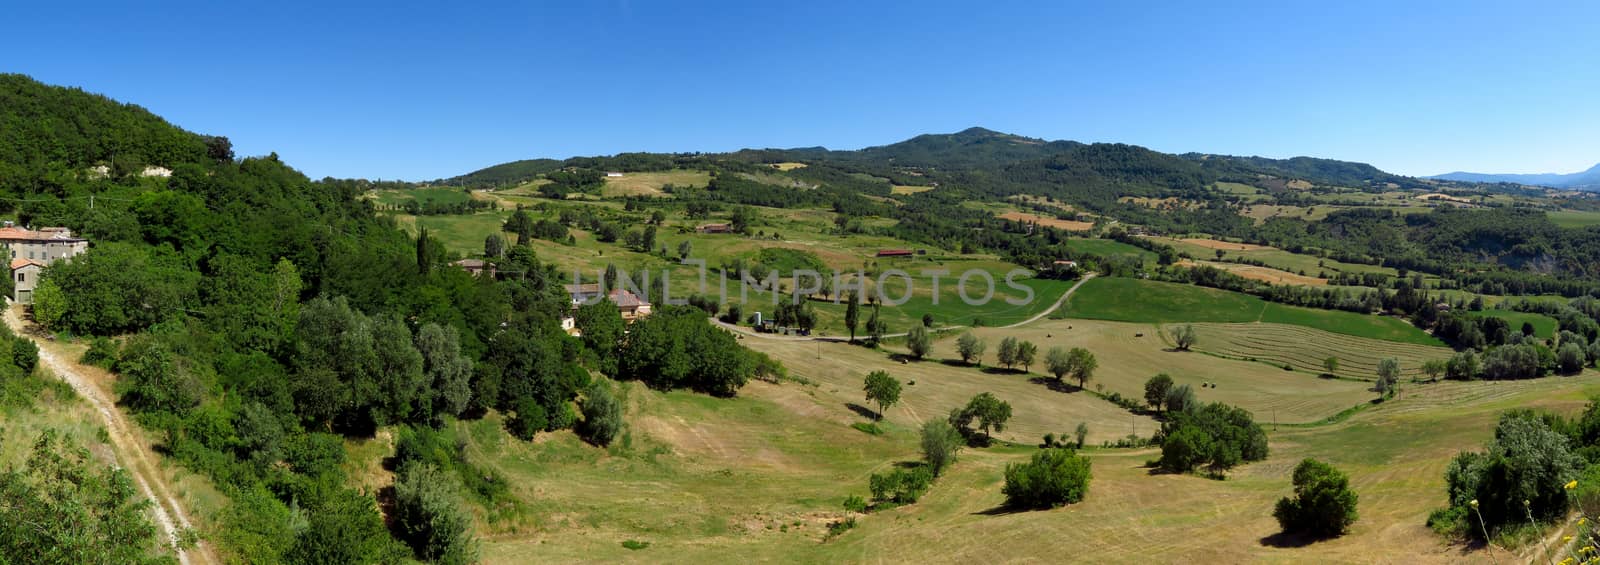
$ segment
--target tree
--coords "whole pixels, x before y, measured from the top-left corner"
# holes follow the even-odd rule
[[[925,422],[921,430],[921,447],[924,460],[935,477],[939,476],[952,464],[956,461],[958,453],[962,446],[962,438],[960,432],[947,421],[934,419]]]
[[[627,326],[615,304],[609,300],[600,300],[592,304],[581,305],[573,312],[574,324],[581,334],[581,340],[587,350],[593,353],[593,360],[595,367],[600,373],[610,376],[616,376],[618,367],[618,353]]]
[[[622,405],[616,398],[608,381],[602,378],[593,380],[585,391],[582,406],[583,422],[577,429],[578,434],[591,444],[603,447],[609,445],[621,430],[623,424]]]
[[[531,239],[534,228],[534,222],[524,209],[519,208],[509,217],[502,227],[502,231],[511,233],[517,236],[516,245],[527,245],[531,243]]]
[[[874,371],[865,378],[865,384],[864,388],[867,401],[876,403],[879,407],[877,414],[877,419],[881,420],[888,407],[898,403],[901,391],[901,383],[883,371]]]
[[[443,326],[430,322],[420,328],[416,336],[416,347],[423,360],[423,369],[428,384],[422,388],[425,395],[431,397],[431,402],[426,400],[422,403],[427,411],[436,415],[459,416],[466,408],[471,396],[470,383],[473,361],[461,352],[458,332],[454,326]]]
[[[1029,341],[1021,341],[1018,346],[1016,362],[1024,366],[1024,373],[1029,372],[1031,365],[1035,360],[1037,350],[1037,346]]]
[[[477,546],[471,534],[471,518],[459,505],[454,480],[443,475],[432,464],[412,463],[402,469],[394,485],[394,519],[401,538],[411,547],[417,558],[432,563],[466,564],[477,562]]]
[[[1523,335],[1527,337],[1532,337],[1536,334],[1536,330],[1531,321],[1526,321],[1521,325],[1520,330]]]
[[[1085,389],[1087,381],[1091,379],[1098,366],[1098,363],[1093,353],[1083,348],[1073,348],[1068,354],[1072,377],[1079,381],[1079,389]]]
[[[1201,465],[1213,450],[1211,437],[1197,427],[1183,427],[1165,436],[1161,444],[1162,452],[1158,465],[1163,469],[1175,472],[1187,472]]]
[[[1169,390],[1163,403],[1165,411],[1170,414],[1176,412],[1183,412],[1198,406],[1197,398],[1191,386],[1187,384],[1182,384],[1173,387]]]
[[[857,329],[859,320],[859,299],[856,291],[851,291],[848,296],[844,321],[850,335],[849,340],[853,344]]]
[[[531,397],[524,397],[517,400],[514,406],[514,415],[505,421],[508,432],[519,439],[531,441],[538,432],[543,430],[548,426],[549,422],[545,409],[537,400]]]
[[[1008,335],[1001,340],[997,353],[997,361],[1008,369],[1013,368],[1017,363],[1017,357],[1019,345],[1017,338]]]
[[[730,227],[735,233],[747,234],[751,226],[759,222],[759,215],[753,207],[747,206],[736,206],[733,211],[730,218]]]
[[[1502,415],[1484,451],[1460,452],[1446,469],[1447,493],[1455,518],[1461,520],[1481,516],[1481,528],[1460,528],[1469,535],[1479,538],[1485,528],[1490,534],[1509,524],[1526,524],[1529,518],[1542,521],[1554,521],[1567,515],[1570,501],[1564,484],[1578,477],[1585,460],[1570,450],[1571,440],[1561,432],[1552,429],[1543,415],[1529,410],[1516,410]]]
[[[685,239],[678,245],[677,250],[680,259],[687,259],[692,254],[693,246],[691,240]]]
[[[1434,381],[1447,372],[1447,361],[1442,359],[1433,359],[1424,362],[1421,368],[1422,372],[1428,375],[1430,381]]]
[[[1397,359],[1393,358],[1385,358],[1379,361],[1377,368],[1377,374],[1378,378],[1376,386],[1376,390],[1380,393],[1380,396],[1386,396],[1398,392],[1398,386],[1400,371],[1399,363]]]
[[[1338,358],[1333,356],[1323,359],[1323,366],[1326,375],[1333,375],[1338,369],[1340,363]]]
[[[935,321],[933,315],[930,313],[924,313],[921,320],[923,326],[929,328],[933,327]]]
[[[882,320],[880,316],[880,305],[875,303],[866,326],[868,333],[868,345],[875,348],[880,344],[887,332],[887,323]]]
[[[992,432],[1003,432],[1007,423],[1012,415],[1012,409],[1009,403],[1001,400],[987,391],[972,398],[966,406],[953,412],[951,416],[951,424],[960,429],[970,429],[970,425],[976,420],[980,429],[984,432],[982,444],[988,444],[992,439]]]
[[[1278,501],[1273,514],[1285,532],[1304,533],[1319,537],[1335,537],[1343,534],[1357,518],[1357,507],[1358,496],[1349,488],[1348,479],[1345,474],[1325,463],[1309,458],[1302,461],[1293,472],[1294,496],[1282,498]]]
[[[1075,427],[1074,434],[1076,440],[1077,448],[1082,449],[1085,445],[1086,439],[1089,433],[1089,429],[1086,422],[1081,422]]]
[[[1045,360],[1047,369],[1055,378],[1057,381],[1061,381],[1068,374],[1073,370],[1073,361],[1067,349],[1059,346],[1051,348],[1048,352]]]
[[[976,359],[981,365],[981,359],[986,347],[985,341],[970,332],[967,332],[958,338],[957,343],[958,353],[964,363],[972,364]]]
[[[1091,465],[1089,459],[1068,449],[1054,448],[1036,451],[1026,464],[1008,464],[1005,470],[1003,492],[1007,499],[1007,505],[1017,508],[1050,508],[1081,501],[1086,494],[1091,476]]]
[[[484,253],[486,257],[490,259],[496,259],[500,258],[505,254],[505,239],[498,234],[491,234],[485,237]]]
[[[54,330],[58,328],[66,312],[67,300],[61,289],[51,277],[45,277],[37,285],[33,293],[33,304],[32,309],[34,320],[48,330]]]
[[[1198,336],[1198,332],[1191,323],[1172,329],[1172,336],[1179,350],[1188,351],[1197,342]]]
[[[1174,381],[1168,374],[1162,373],[1149,378],[1144,386],[1144,398],[1147,404],[1156,410],[1162,410],[1170,392],[1174,385]]]
[[[8,466],[0,472],[0,521],[0,554],[21,563],[127,563],[146,564],[167,563],[172,558],[155,553],[163,543],[145,512],[150,503],[143,498],[125,470],[98,464],[86,449],[71,444],[56,431],[47,429],[33,444],[30,454],[20,466]]]
[[[1462,351],[1452,356],[1446,366],[1446,378],[1457,380],[1472,380],[1478,377],[1480,369],[1480,363],[1477,355],[1471,351]]]
[[[907,334],[907,346],[912,355],[917,359],[922,359],[928,355],[931,351],[932,343],[932,338],[928,329],[924,326],[913,326]]]
[[[28,338],[19,336],[12,338],[12,363],[20,369],[24,375],[31,375],[38,366],[39,358],[39,349],[35,342]],[[6,339],[1,335],[0,339]]]
[[[1586,361],[1586,354],[1584,347],[1575,342],[1563,343],[1558,350],[1557,355],[1558,368],[1561,373],[1566,374],[1574,374],[1581,371]]]

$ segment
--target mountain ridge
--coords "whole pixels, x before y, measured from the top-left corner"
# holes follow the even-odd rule
[[[1462,182],[1497,183],[1510,183],[1548,187],[1552,188],[1600,191],[1600,163],[1586,170],[1572,173],[1534,173],[1530,174],[1500,173],[1478,173],[1458,171],[1427,177],[1431,179]]]

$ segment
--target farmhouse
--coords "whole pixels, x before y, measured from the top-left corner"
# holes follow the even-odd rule
[[[647,316],[652,312],[652,304],[627,289],[614,289],[607,293],[603,290],[603,285],[596,283],[570,284],[565,286],[571,300],[571,309],[575,310],[581,305],[589,303],[602,295],[616,305],[623,320],[628,323]],[[575,326],[575,320],[570,313],[561,319],[562,328],[569,334],[578,335],[579,331]]]
[[[494,264],[485,260],[477,259],[463,259],[452,262],[451,265],[462,269],[475,276],[481,276],[486,273],[491,277],[494,277],[496,273],[496,268]]]
[[[712,224],[705,224],[697,227],[697,232],[704,234],[724,234],[732,232],[731,226],[726,223],[714,223]]]
[[[61,227],[47,227],[31,231],[8,224],[0,228],[0,249],[4,250],[11,262],[11,274],[14,284],[13,300],[27,305],[32,302],[32,295],[42,268],[58,261],[67,260],[86,251],[88,240],[74,237],[69,229]]]

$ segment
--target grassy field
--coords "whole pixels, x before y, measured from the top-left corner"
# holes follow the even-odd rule
[[[1065,241],[1065,246],[1072,250],[1109,257],[1125,256],[1138,258],[1152,265],[1158,258],[1157,254],[1139,247],[1110,239],[1086,238],[1070,238]]]
[[[734,400],[654,391],[623,383],[628,425],[625,437],[609,450],[587,446],[566,433],[544,434],[533,443],[514,441],[502,433],[498,416],[454,425],[467,436],[467,457],[508,477],[522,517],[490,522],[477,507],[486,563],[587,561],[758,562],[834,563],[885,560],[927,562],[1004,562],[1067,555],[1080,562],[1362,562],[1402,560],[1408,563],[1515,562],[1523,559],[1449,544],[1425,528],[1427,512],[1445,503],[1443,471],[1457,450],[1475,448],[1492,435],[1493,420],[1504,410],[1528,405],[1571,412],[1600,386],[1593,372],[1580,377],[1511,382],[1455,382],[1406,386],[1398,398],[1362,409],[1339,423],[1305,426],[1272,425],[1317,419],[1370,399],[1364,383],[1322,379],[1197,353],[1169,352],[1156,339],[1131,337],[1142,324],[1062,320],[1018,330],[980,329],[991,344],[1001,335],[1031,337],[1050,344],[1084,345],[1101,353],[1100,380],[1112,391],[1155,371],[1173,372],[1180,382],[1211,381],[1220,386],[1199,391],[1202,398],[1246,405],[1268,429],[1271,457],[1233,470],[1226,481],[1151,473],[1144,463],[1159,454],[1153,449],[1085,451],[1094,464],[1094,480],[1084,502],[1049,511],[1007,511],[1000,490],[1004,466],[1026,460],[1034,448],[1024,445],[964,450],[956,464],[918,504],[858,516],[858,527],[827,540],[826,523],[845,517],[839,503],[848,495],[866,495],[866,476],[916,459],[916,423],[937,417],[975,391],[990,390],[1014,403],[1016,418],[1002,437],[1033,443],[1035,434],[1089,422],[1092,442],[1151,425],[1081,392],[1057,392],[1017,374],[997,373],[927,361],[900,365],[881,352],[840,344],[817,344],[747,338],[744,343],[773,354],[816,385],[751,383]],[[1291,493],[1290,470],[1305,456],[1328,461],[1347,473],[1361,498],[1361,516],[1347,536],[1308,545],[1278,544],[1271,508],[1277,498]],[[885,418],[886,435],[872,436],[848,427],[867,418],[849,405],[861,404],[860,377],[876,367],[915,381]],[[948,338],[935,345],[936,357],[950,354]],[[636,551],[622,547],[628,539],[650,544]],[[1186,375],[1189,366],[1208,374]]]
[[[1230,324],[1209,323],[1195,325],[1201,338],[1193,348],[1197,351],[1221,355],[1236,359],[1256,360],[1275,366],[1289,365],[1300,371],[1324,373],[1323,361],[1331,356],[1339,360],[1339,368],[1334,374],[1344,377],[1374,380],[1378,362],[1384,358],[1396,358],[1400,363],[1402,377],[1417,378],[1422,375],[1421,366],[1424,361],[1446,359],[1453,354],[1452,350],[1442,347],[1381,341],[1293,325],[1270,323],[1238,323]],[[1177,325],[1168,325],[1164,329],[1169,332]]]
[[[472,198],[467,192],[457,188],[418,188],[410,190],[390,190],[372,191],[369,196],[380,204],[387,206],[395,206],[404,204],[410,201],[417,201],[422,204],[435,203],[455,203],[464,202]]]
[[[1600,225],[1600,211],[1558,210],[1546,214],[1558,226],[1570,228],[1579,228]]]
[[[1352,272],[1359,273],[1370,272],[1397,275],[1393,268],[1342,262],[1309,255],[1298,254],[1271,247],[1203,240],[1188,240],[1160,237],[1151,237],[1155,241],[1172,246],[1180,252],[1186,252],[1198,259],[1214,259],[1216,250],[1222,249],[1227,257],[1246,258],[1261,262],[1267,266],[1296,273],[1304,272],[1308,276],[1317,276],[1321,273]]]
[[[905,185],[893,185],[891,188],[891,194],[898,195],[904,195],[915,194],[928,191],[933,189],[933,186]]]
[[[1534,329],[1534,335],[1541,338],[1548,338],[1553,337],[1558,326],[1558,321],[1552,317],[1541,314],[1492,309],[1476,312],[1472,315],[1494,317],[1506,320],[1513,331],[1519,331],[1523,323],[1531,323]]]
[[[704,171],[679,169],[659,172],[631,172],[623,173],[623,177],[607,177],[601,195],[607,197],[647,195],[652,196],[664,195],[661,189],[667,183],[681,187],[689,186],[704,187],[709,183],[710,175]]]
[[[1348,335],[1423,345],[1438,345],[1439,341],[1401,320],[1388,317],[1298,307],[1266,302],[1251,295],[1182,284],[1122,278],[1099,278],[1086,283],[1069,301],[1064,315],[1078,318],[1158,323],[1189,322],[1267,322],[1300,325]]]

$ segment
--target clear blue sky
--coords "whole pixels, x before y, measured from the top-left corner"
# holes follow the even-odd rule
[[[508,160],[637,151],[722,151],[745,147],[825,146],[845,149],[889,143],[921,133],[955,131],[974,125],[1035,137],[1132,143],[1170,152],[1195,151],[1280,157],[1307,155],[1369,162],[1392,172],[1417,175],[1463,170],[1483,172],[1571,172],[1600,163],[1600,2],[1343,1],[1337,2],[976,2],[968,3],[575,1],[567,2],[83,2],[11,2],[0,30],[0,72],[19,72],[143,105],[190,130],[229,136],[242,156],[276,152],[309,175],[421,180],[450,176]]]

